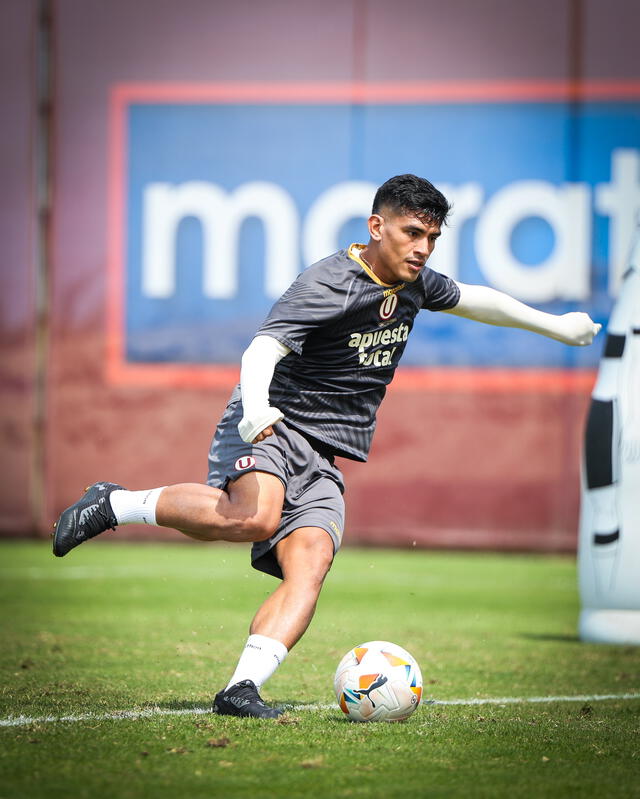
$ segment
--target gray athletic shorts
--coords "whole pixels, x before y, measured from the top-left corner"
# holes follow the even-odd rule
[[[281,480],[286,490],[280,525],[271,538],[253,544],[251,554],[252,564],[254,568],[282,579],[282,572],[275,556],[275,544],[299,528],[311,526],[324,529],[333,540],[334,554],[339,550],[343,534],[345,511],[343,497],[344,485],[341,471],[334,465],[332,456],[320,452],[322,444],[316,448],[300,433],[282,421],[274,425],[274,434],[258,444],[247,444],[241,439],[237,427],[243,413],[241,400],[236,400],[229,403],[218,426],[210,448],[208,485],[225,490],[230,482],[251,471],[260,471],[273,474]]]

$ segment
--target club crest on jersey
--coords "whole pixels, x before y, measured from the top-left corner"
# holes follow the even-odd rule
[[[239,471],[248,469],[254,467],[256,464],[255,458],[252,456],[242,456],[235,461],[234,468]]]
[[[396,293],[391,294],[384,299],[381,304],[379,313],[381,318],[386,321],[391,318],[396,309],[398,302],[398,297]]]

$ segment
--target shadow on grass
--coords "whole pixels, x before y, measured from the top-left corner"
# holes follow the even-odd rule
[[[576,643],[583,643],[577,635],[544,634],[526,633],[521,633],[520,637],[530,640],[555,642]]]
[[[176,700],[143,703],[139,708],[143,711],[161,710],[170,711],[192,711],[198,715],[209,710],[213,713],[212,707],[213,697],[209,700],[196,701]],[[290,713],[294,713],[311,709],[327,713],[330,720],[341,721],[345,719],[345,715],[328,705],[321,705],[317,706],[304,701],[289,699],[280,700],[268,699],[267,704],[284,710]]]
[[[194,701],[178,700],[151,702],[151,701],[141,704],[141,708],[145,710],[150,710],[158,708],[165,710],[190,710],[197,711],[211,707],[213,702],[213,696],[210,700]]]
[[[337,707],[336,703],[331,704],[322,702],[312,702],[305,700],[285,698],[286,699],[272,699],[266,700],[269,704],[273,704],[290,709],[315,710],[331,710],[335,711]]]

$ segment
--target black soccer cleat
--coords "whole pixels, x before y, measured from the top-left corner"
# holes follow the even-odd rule
[[[53,541],[53,554],[58,557],[66,555],[69,551],[83,542],[109,529],[115,529],[117,522],[109,501],[109,497],[112,491],[123,488],[119,484],[105,482],[94,484],[88,487],[81,498],[62,513],[55,524],[52,535]]]
[[[275,718],[282,715],[283,711],[266,705],[261,698],[253,681],[247,679],[241,681],[218,693],[215,697],[213,705],[213,711],[218,714],[244,717],[263,718]]]

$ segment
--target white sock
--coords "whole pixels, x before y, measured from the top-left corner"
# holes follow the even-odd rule
[[[258,689],[271,676],[287,656],[288,650],[282,643],[274,639],[258,634],[252,634],[248,638],[235,670],[226,688],[244,679],[251,679]]]
[[[108,497],[115,516],[119,525],[138,523],[156,525],[156,507],[160,494],[166,486],[147,490],[138,491],[114,490]]]

